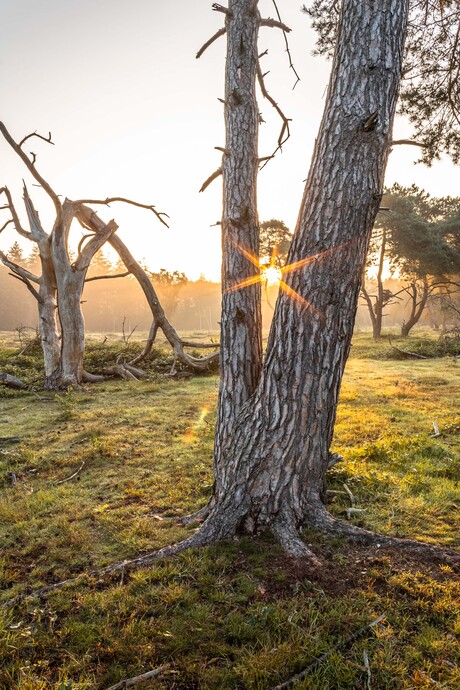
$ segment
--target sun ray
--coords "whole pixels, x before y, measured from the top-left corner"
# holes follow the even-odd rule
[[[198,420],[190,427],[186,431],[182,438],[182,442],[187,445],[191,445],[198,437],[198,432],[205,422],[210,410],[207,406],[204,406],[201,411]]]
[[[308,265],[313,262],[324,258],[328,255],[337,251],[341,249],[350,242],[346,242],[330,248],[311,256],[305,258],[291,264],[285,266],[281,268],[282,274],[296,270]]]
[[[260,268],[260,263],[259,258],[254,255],[239,244],[235,244],[235,247],[252,263],[255,267]]]
[[[261,277],[258,273],[258,275],[251,276],[247,278],[239,283],[228,288],[224,292],[226,293],[233,292],[238,290],[255,284],[261,282]]]
[[[279,284],[281,290],[282,290],[292,299],[316,314],[322,317],[323,315],[320,311],[315,308],[309,301],[304,298],[292,288],[285,283],[282,279]]]

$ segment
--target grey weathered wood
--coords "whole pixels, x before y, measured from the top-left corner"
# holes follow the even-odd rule
[[[18,378],[14,376],[0,371],[0,383],[8,387],[16,389],[23,389],[27,388],[26,384]]]

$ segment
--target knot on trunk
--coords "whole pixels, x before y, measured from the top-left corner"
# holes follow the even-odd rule
[[[237,323],[242,323],[245,321],[246,317],[246,312],[242,309],[239,306],[236,311],[236,319]]]

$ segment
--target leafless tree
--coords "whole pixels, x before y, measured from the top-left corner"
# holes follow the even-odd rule
[[[122,276],[132,274],[138,280],[151,307],[154,325],[151,330],[149,341],[150,348],[158,327],[162,329],[172,347],[177,360],[195,371],[206,371],[219,356],[218,352],[207,357],[197,358],[189,355],[183,350],[187,345],[168,321],[154,288],[146,273],[116,234],[118,227],[114,219],[106,224],[90,206],[103,205],[119,202],[150,210],[165,226],[164,213],[158,212],[153,205],[144,204],[122,197],[113,197],[102,200],[94,199],[71,200],[65,197],[64,202],[39,172],[36,165],[36,154],[27,155],[22,148],[25,142],[34,136],[51,143],[51,133],[47,139],[35,133],[26,136],[17,144],[4,124],[0,122],[0,131],[7,142],[23,162],[33,177],[50,198],[55,208],[55,219],[51,230],[46,232],[24,184],[24,200],[31,230],[23,230],[9,189],[5,187],[0,190],[5,195],[7,203],[3,206],[3,210],[9,210],[11,217],[3,226],[2,230],[12,222],[17,232],[37,245],[42,269],[41,275],[37,276],[10,260],[5,253],[0,252],[0,259],[10,270],[13,276],[22,281],[37,300],[39,313],[40,330],[45,362],[45,387],[49,389],[62,388],[100,380],[101,376],[87,373],[82,365],[85,345],[85,333],[81,302],[85,282],[120,276],[98,276],[87,278],[88,269],[95,254],[107,241],[112,244],[128,269]],[[69,248],[69,236],[73,220],[78,221],[86,230],[78,246],[77,255],[73,257]]]

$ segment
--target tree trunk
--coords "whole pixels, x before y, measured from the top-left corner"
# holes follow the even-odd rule
[[[38,305],[40,337],[44,358],[44,389],[53,389],[56,375],[59,370],[60,362],[60,341],[57,324],[57,293],[56,278],[51,253],[49,237],[39,242],[39,251],[42,273],[40,280]]]
[[[290,554],[299,555],[310,553],[296,531],[302,523],[323,511],[320,494],[327,467],[341,381],[350,346],[361,280],[373,224],[380,202],[399,84],[407,15],[407,3],[399,0],[362,1],[344,0],[338,41],[324,114],[293,240],[287,262],[293,269],[284,273],[285,284],[276,305],[262,376],[255,394],[242,409],[222,452],[214,504],[201,532],[202,541],[228,537],[240,530],[252,533],[269,526]]]
[[[215,479],[219,483],[221,475],[219,468],[221,454],[243,405],[255,391],[260,376],[262,360],[261,313],[261,292],[259,274],[259,228],[257,210],[258,136],[259,113],[256,96],[257,61],[258,57],[257,44],[260,16],[254,0],[229,0],[229,11],[226,15],[227,45],[225,95],[225,119],[226,141],[222,164],[223,180],[222,251],[222,294],[220,384],[215,442]]]
[[[374,339],[380,339],[383,321],[383,310],[385,302],[385,296],[382,277],[385,257],[386,245],[386,232],[383,228],[379,254],[378,269],[376,278],[377,288],[377,295],[373,304],[371,298],[365,287],[364,278],[361,288],[361,293],[367,305],[371,321]]]
[[[83,383],[83,360],[85,345],[85,335],[84,320],[81,308],[81,300],[84,284],[85,275],[75,271],[71,266],[69,272],[61,271],[62,275],[59,277],[58,296],[59,316],[61,324],[62,337],[60,370],[59,375],[59,387],[78,386]]]
[[[408,337],[413,327],[417,324],[421,317],[426,306],[429,294],[429,287],[426,275],[423,279],[421,290],[420,301],[416,301],[419,296],[419,287],[415,282],[411,286],[411,312],[407,321],[403,321],[401,328],[401,337]]]

